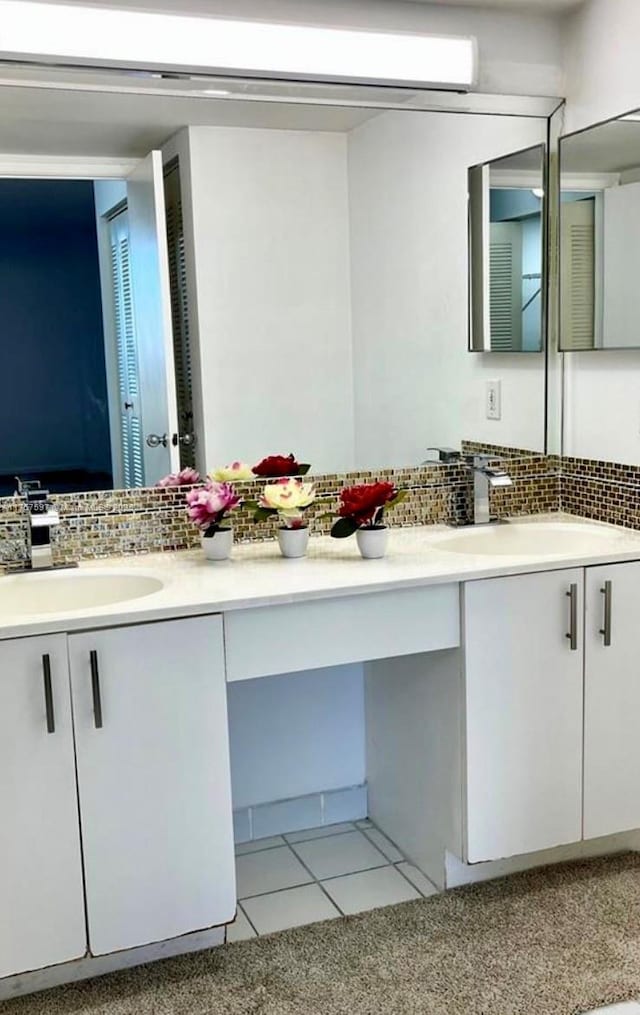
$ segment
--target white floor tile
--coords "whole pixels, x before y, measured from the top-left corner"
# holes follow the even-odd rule
[[[237,892],[240,899],[309,883],[313,880],[300,862],[288,846],[240,855],[236,859]]]
[[[256,933],[241,908],[238,908],[236,919],[233,923],[227,926],[227,943],[231,943],[248,939],[256,936]]]
[[[339,911],[335,908],[320,888],[314,884],[261,896],[247,900],[244,905],[259,934],[263,934],[334,918],[340,915]]]
[[[438,889],[419,869],[405,861],[396,865],[398,870],[402,872],[421,893],[423,896],[427,897],[438,893]]]
[[[285,839],[281,836],[274,836],[249,841],[237,844],[235,848],[236,857],[238,856],[262,850],[285,845]]]
[[[371,910],[375,908],[420,898],[420,895],[392,865],[379,869],[366,871],[325,881],[323,886],[342,912],[346,914],[351,914]]]
[[[286,834],[285,838],[288,842],[293,843],[302,842],[355,830],[354,824],[349,822],[333,824]]]
[[[633,1001],[629,1001],[593,1010],[589,1015],[640,1015],[640,1003]]]
[[[396,863],[404,860],[404,856],[390,840],[377,828],[373,827],[362,830],[366,835],[391,863]]]
[[[323,879],[382,866],[388,862],[381,852],[358,830],[349,833],[298,843],[294,847],[296,853],[317,879]]]

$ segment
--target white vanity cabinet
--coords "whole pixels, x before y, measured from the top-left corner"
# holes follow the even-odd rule
[[[86,953],[86,938],[83,887],[66,640],[64,634],[0,642],[0,977],[71,960]]]
[[[178,936],[233,920],[236,908],[232,816],[222,625],[221,617],[203,617],[71,635],[68,639],[75,727],[80,811],[85,870],[90,953],[98,955]]]
[[[586,572],[585,657],[584,791],[584,837],[589,838],[640,828],[640,562],[630,562],[589,568]]]
[[[0,642],[0,978],[89,955],[103,955],[173,938],[229,922],[235,915],[236,899],[222,618],[210,616]]]
[[[583,585],[582,568],[468,582],[464,588],[465,670],[465,711],[466,859],[470,863],[532,852],[580,840],[582,834]]]

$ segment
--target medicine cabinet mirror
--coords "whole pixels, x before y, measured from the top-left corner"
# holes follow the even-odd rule
[[[472,352],[519,353],[540,352],[543,347],[545,263],[544,249],[545,225],[545,145],[537,145],[498,159],[471,167],[468,174],[469,206],[470,348]]]
[[[640,112],[636,111],[560,139],[560,350],[566,352],[640,348],[640,289],[637,269],[640,262]]]

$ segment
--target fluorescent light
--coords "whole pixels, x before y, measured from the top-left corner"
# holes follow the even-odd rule
[[[28,0],[0,0],[0,58],[194,71],[292,79],[373,83],[467,89],[475,82],[476,46],[473,38],[396,33],[228,20],[32,2]]]
[[[544,190],[540,188],[532,188],[532,193],[536,198],[541,199],[544,197]]]

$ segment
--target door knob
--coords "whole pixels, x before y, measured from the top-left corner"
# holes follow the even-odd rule
[[[151,448],[155,448],[160,446],[167,447],[168,443],[168,437],[166,433],[161,436],[156,434],[149,434],[146,438],[146,444]]]
[[[197,438],[195,433],[188,433],[182,434],[174,433],[172,437],[172,443],[174,447],[180,445],[184,447],[188,447],[195,446],[197,442]]]

